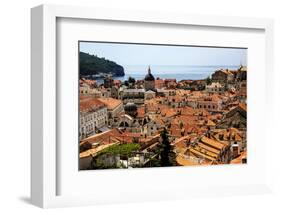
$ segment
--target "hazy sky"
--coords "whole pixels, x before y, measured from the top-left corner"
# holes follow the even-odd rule
[[[85,42],[80,42],[80,51],[92,54],[114,61],[119,64],[123,66],[128,65],[200,65],[204,66],[227,65],[247,65],[247,49],[221,48],[179,46],[150,45],[107,43]]]

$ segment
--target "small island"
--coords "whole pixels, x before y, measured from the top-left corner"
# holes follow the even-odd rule
[[[80,53],[80,62],[79,66],[80,72],[80,77],[102,78],[106,75],[110,74],[114,77],[120,77],[125,75],[124,70],[124,68],[120,65],[112,61],[108,60],[104,58],[101,58],[95,55],[91,55],[87,53],[81,52]]]

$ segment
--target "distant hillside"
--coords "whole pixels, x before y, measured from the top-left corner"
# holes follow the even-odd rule
[[[100,58],[94,55],[92,55],[82,52],[80,52],[80,75],[94,75],[102,73],[112,74],[114,76],[123,76],[125,75],[124,70],[125,69],[121,66],[112,61],[108,60],[104,58]]]

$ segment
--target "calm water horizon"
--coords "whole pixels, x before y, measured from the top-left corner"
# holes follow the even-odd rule
[[[232,69],[234,70],[239,68],[239,65],[228,65],[206,66],[194,66],[180,65],[176,66],[172,65],[150,65],[151,71],[151,72],[155,78],[166,79],[176,79],[177,81],[186,80],[196,80],[205,79],[217,70],[222,69]],[[145,79],[144,78],[147,73],[148,67],[147,65],[126,65],[128,66],[123,66],[124,68],[125,76],[119,77],[113,77],[114,79],[124,81],[128,79],[130,77],[134,78],[137,80]],[[103,79],[99,79],[97,80],[98,84],[103,83]]]

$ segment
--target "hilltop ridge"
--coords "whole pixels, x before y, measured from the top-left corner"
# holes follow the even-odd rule
[[[87,53],[81,52],[79,54],[80,59],[79,62],[80,76],[94,75],[105,74],[112,74],[112,76],[123,76],[125,75],[124,70],[124,68],[120,65],[112,61],[108,60],[104,58],[101,58],[95,55],[91,55]]]

